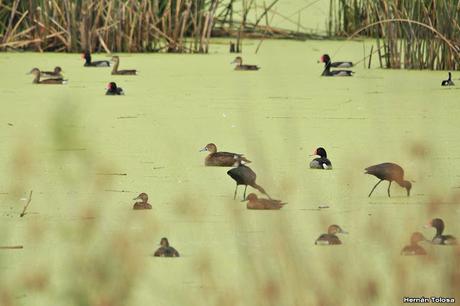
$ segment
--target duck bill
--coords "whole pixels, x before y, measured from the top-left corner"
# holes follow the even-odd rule
[[[135,200],[139,200],[140,199],[139,195],[138,197],[132,199]]]
[[[343,234],[349,234],[349,232],[342,229],[341,232]]]
[[[200,148],[199,152],[207,151],[207,148],[205,147],[201,149]]]

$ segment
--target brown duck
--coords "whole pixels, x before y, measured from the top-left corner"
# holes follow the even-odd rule
[[[234,61],[230,63],[232,64],[236,64],[234,71],[235,70],[254,71],[256,71],[260,69],[261,68],[256,65],[251,65],[243,64],[243,61],[242,57],[239,56],[234,59]]]
[[[247,209],[262,210],[278,210],[282,208],[283,206],[287,204],[288,203],[284,203],[280,200],[268,199],[264,199],[258,198],[256,194],[252,193],[251,193],[247,196],[246,201],[248,201],[247,205]]]
[[[209,143],[202,149],[199,151],[206,151],[210,153],[205,159],[205,166],[209,166],[232,167],[236,167],[240,162],[249,163],[252,161],[248,160],[241,154],[226,152],[217,152],[217,146],[213,143]]]
[[[160,244],[162,246],[155,251],[154,256],[159,257],[179,257],[180,255],[178,251],[176,249],[169,245],[169,243],[168,239],[164,237],[163,239],[162,237]]]
[[[139,196],[133,199],[134,200],[142,200],[137,202],[133,205],[133,207],[134,210],[139,210],[152,209],[151,203],[150,205],[148,202],[148,196],[146,193],[142,193],[138,195]]]
[[[336,225],[330,225],[328,228],[328,233],[323,234],[319,236],[315,242],[315,245],[338,245],[343,243],[340,240],[336,235],[338,233],[347,234],[347,232],[343,230],[340,226]]]
[[[38,68],[34,68],[28,73],[34,75],[35,77],[33,81],[34,84],[66,84],[68,80],[64,80],[63,78],[55,78],[45,79],[41,80],[41,73],[39,69]]]
[[[54,71],[41,71],[41,77],[59,78],[63,78],[62,73],[61,75],[62,69],[62,68],[58,66],[57,65],[54,69]]]
[[[401,251],[401,255],[406,255],[404,256],[411,255],[425,255],[427,254],[424,248],[417,244],[420,242],[425,241],[429,241],[419,232],[414,232],[411,236],[410,241],[410,245],[405,246]]]
[[[111,60],[115,63],[114,64],[111,74],[114,75],[137,75],[137,70],[118,70],[120,60],[118,56],[113,56]]]

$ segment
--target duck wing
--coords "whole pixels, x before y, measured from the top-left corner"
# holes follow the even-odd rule
[[[342,62],[334,62],[330,64],[331,67],[338,68],[348,68],[353,67],[353,63],[349,61],[344,61]]]

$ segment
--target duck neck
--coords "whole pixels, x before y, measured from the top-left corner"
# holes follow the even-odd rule
[[[35,79],[34,77],[33,83],[37,84],[40,83],[40,73],[36,73],[38,74],[35,74]]]
[[[115,59],[114,61],[114,65],[112,71],[113,72],[117,72],[118,70],[119,63],[119,59]]]
[[[436,237],[441,236],[444,230],[444,226],[441,224],[439,224],[436,228]]]
[[[90,65],[91,63],[91,56],[87,55],[89,56],[85,56],[85,62],[86,60],[85,64],[87,65]]]

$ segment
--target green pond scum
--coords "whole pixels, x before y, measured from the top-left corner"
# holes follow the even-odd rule
[[[235,71],[231,62],[235,57],[221,41],[212,41],[209,55],[151,54],[118,54],[122,67],[137,69],[137,76],[110,75],[111,68],[84,68],[80,54],[46,53],[0,53],[0,148],[0,246],[24,246],[20,249],[0,249],[0,305],[132,306],[137,305],[277,305],[399,305],[412,298],[427,297],[431,303],[460,298],[460,249],[455,246],[438,246],[419,239],[426,256],[401,256],[402,248],[410,243],[412,233],[419,232],[430,241],[436,234],[434,227],[423,227],[434,218],[444,219],[445,233],[460,237],[460,143],[458,139],[460,108],[458,87],[440,87],[448,72],[392,70],[380,69],[375,58],[369,70],[362,62],[364,45],[367,55],[374,41],[309,41],[265,40],[255,55],[259,40],[246,41],[241,55],[246,63],[262,67],[257,71]],[[252,162],[248,165],[257,175],[257,181],[272,198],[288,203],[279,210],[248,210],[242,200],[243,186],[233,201],[235,182],[225,173],[231,168],[203,166],[208,153],[199,151],[209,143],[215,143],[219,151],[241,153]],[[386,182],[367,195],[378,179],[363,172],[367,166],[393,161],[404,168],[405,178],[413,184],[409,198],[405,189],[393,183],[389,199]],[[350,60],[357,63],[352,77],[320,77],[324,66],[317,61],[327,52],[336,61]],[[67,85],[36,85],[27,73],[34,67],[51,70],[60,65]],[[314,245],[317,238],[335,223],[349,233],[340,236],[341,246]],[[334,167],[330,170],[310,169],[311,154],[322,146]],[[180,254],[179,259],[152,256],[164,236]],[[147,192],[151,210],[132,210],[136,196]],[[105,96],[110,81],[123,88],[124,96]],[[94,53],[93,59],[110,60],[104,53]],[[263,195],[249,186],[247,194]],[[25,216],[19,216],[30,199]]]

